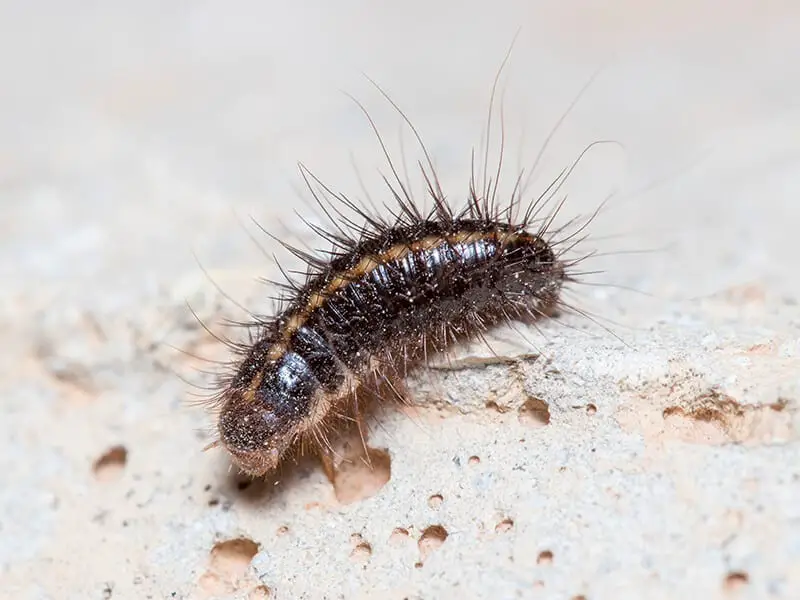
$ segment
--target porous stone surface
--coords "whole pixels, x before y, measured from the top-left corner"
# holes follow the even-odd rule
[[[0,8],[0,253],[0,326],[5,351],[0,354],[0,589],[3,597],[41,599],[142,598],[800,598],[800,284],[796,230],[800,217],[800,78],[791,67],[800,50],[800,11],[787,2],[522,2],[284,3],[146,2],[107,3],[5,2]],[[388,169],[368,123],[342,89],[364,102],[398,163],[413,166],[421,153],[398,116],[361,74],[375,78],[416,124],[432,154],[449,199],[458,203],[467,189],[471,148],[481,143],[492,79],[513,36],[522,27],[504,77],[505,193],[522,165],[529,169],[548,134],[583,85],[603,66],[544,152],[526,197],[530,199],[595,139],[619,142],[595,147],[568,179],[560,221],[590,213],[615,192],[588,228],[587,285],[573,286],[565,299],[579,310],[536,325],[495,330],[486,346],[464,347],[407,380],[409,407],[377,403],[367,420],[366,453],[354,432],[342,433],[332,474],[310,457],[269,479],[252,481],[237,474],[220,448],[202,452],[214,422],[191,401],[230,354],[213,335],[241,335],[223,326],[224,318],[243,319],[242,309],[269,314],[273,291],[255,279],[281,276],[271,257],[287,255],[249,219],[292,243],[313,240],[292,211],[310,207],[294,162],[300,160],[336,190],[381,204],[388,201],[377,169]],[[496,164],[499,122],[496,117],[490,164]]]

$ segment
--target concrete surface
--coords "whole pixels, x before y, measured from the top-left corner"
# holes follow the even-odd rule
[[[800,79],[800,8],[793,2],[410,2],[396,3],[3,2],[0,6],[0,140],[2,389],[0,509],[0,595],[7,598],[800,598],[800,339],[797,225],[800,221]],[[374,175],[381,162],[375,139],[345,90],[365,102],[397,154],[400,120],[361,75],[374,76],[405,109],[426,139],[452,199],[465,192],[471,145],[480,144],[491,80],[517,28],[520,34],[504,82],[509,172],[531,160],[565,108],[596,70],[604,67],[548,147],[531,194],[594,139],[619,140],[592,153],[572,179],[563,217],[590,213],[610,191],[619,190],[591,228],[595,281],[619,287],[580,287],[570,300],[596,314],[599,325],[574,314],[526,331],[526,342],[509,330],[495,334],[506,361],[483,360],[485,349],[461,349],[450,366],[421,373],[407,383],[416,406],[404,411],[386,407],[370,420],[371,471],[358,459],[340,464],[332,483],[311,459],[289,470],[276,482],[247,482],[235,476],[221,451],[202,452],[209,419],[186,401],[206,365],[170,348],[224,361],[225,350],[196,324],[185,302],[218,332],[221,318],[242,316],[217,288],[254,310],[269,311],[268,291],[252,279],[277,273],[250,236],[269,254],[276,249],[249,218],[291,239],[301,233],[291,209],[301,206],[295,162],[301,160],[336,188],[360,195],[354,160],[372,196],[382,193]],[[404,152],[417,155],[406,131]]]

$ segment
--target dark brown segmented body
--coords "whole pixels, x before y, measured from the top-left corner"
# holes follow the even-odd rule
[[[221,440],[244,470],[257,475],[273,469],[289,447],[325,420],[333,406],[344,401],[376,362],[395,374],[430,351],[442,351],[454,340],[512,317],[540,314],[545,307],[557,301],[565,270],[545,240],[516,226],[489,219],[453,219],[448,221],[422,220],[412,225],[387,228],[331,261],[308,281],[278,318],[269,324],[240,366],[227,391],[219,422]]]

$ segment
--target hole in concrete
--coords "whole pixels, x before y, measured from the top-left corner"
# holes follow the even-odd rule
[[[590,403],[586,406],[586,413],[591,416],[592,415],[596,414],[597,410],[596,404]]]
[[[479,464],[481,461],[479,457],[475,455],[471,456],[470,456],[468,460],[468,464],[473,466]]]
[[[398,544],[406,541],[409,537],[409,532],[407,529],[399,527],[395,527],[390,536],[389,541],[392,544]]]
[[[372,551],[370,543],[365,542],[361,542],[354,547],[350,555],[351,560],[355,562],[362,563],[366,562],[370,559]]]
[[[552,563],[554,555],[552,551],[548,550],[545,550],[540,552],[537,558],[537,564],[548,565]]]
[[[121,445],[115,445],[110,448],[100,457],[94,462],[93,469],[96,478],[101,481],[108,481],[116,479],[120,477],[127,461],[127,451],[125,447]]]
[[[539,398],[531,397],[520,407],[518,417],[520,422],[524,425],[535,427],[540,427],[550,423],[550,416],[549,407],[547,403]]]
[[[435,494],[430,496],[428,500],[428,506],[432,509],[438,509],[441,505],[443,501],[443,496],[440,494]]]
[[[338,501],[343,504],[350,504],[375,495],[389,480],[391,476],[391,459],[387,450],[368,448],[366,456],[361,455],[346,458],[335,467],[333,477],[334,492]]]
[[[505,518],[496,525],[495,530],[498,533],[504,533],[512,529],[514,525],[514,521],[510,518]]]
[[[440,547],[444,543],[448,536],[446,529],[440,525],[431,525],[425,529],[422,533],[418,543],[420,554],[420,566],[430,555],[434,551]]]
[[[272,597],[272,593],[269,587],[263,585],[259,585],[251,590],[248,594],[247,599],[250,600],[265,600]]]
[[[747,573],[742,571],[734,571],[727,574],[724,581],[724,588],[728,591],[735,591],[746,586],[749,582],[749,577]]]
[[[199,585],[207,593],[214,595],[222,595],[236,590],[240,580],[247,574],[251,561],[258,551],[258,544],[248,538],[237,538],[216,543],[210,551],[209,567],[200,579]]]
[[[277,528],[276,533],[277,536],[283,536],[289,533],[289,527],[286,525],[281,525],[281,526]]]
[[[370,544],[364,540],[363,536],[359,533],[353,533],[350,538],[350,541],[353,548],[350,554],[350,558],[355,562],[364,563],[371,557],[372,549]]]
[[[258,544],[248,538],[238,538],[216,543],[210,552],[210,569],[230,580],[235,580],[245,574],[253,558],[258,553]]]

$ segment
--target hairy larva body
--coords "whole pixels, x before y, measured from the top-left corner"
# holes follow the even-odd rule
[[[359,390],[386,385],[397,399],[405,399],[393,383],[432,354],[446,351],[455,341],[481,339],[489,328],[505,322],[540,318],[561,304],[562,285],[577,280],[573,268],[580,260],[565,259],[584,226],[568,234],[551,226],[560,204],[546,215],[542,212],[589,147],[535,199],[525,202],[526,185],[520,172],[507,202],[497,201],[502,163],[502,146],[496,168],[490,175],[487,152],[479,178],[474,169],[465,203],[457,209],[446,199],[430,157],[416,129],[386,94],[379,89],[413,132],[426,158],[419,166],[432,208],[426,211],[413,197],[407,180],[401,179],[371,117],[364,111],[378,139],[393,176],[384,178],[392,205],[384,204],[388,217],[337,194],[301,167],[303,178],[328,221],[327,228],[305,222],[332,249],[312,255],[276,240],[307,265],[305,279],[275,283],[283,289],[275,317],[257,318],[250,326],[250,341],[232,346],[238,357],[229,373],[221,381],[216,399],[218,444],[225,448],[242,471],[261,476],[275,470],[286,456],[299,448],[330,449],[329,433],[350,414],[359,414]],[[487,137],[491,128],[491,103]]]
[[[556,302],[566,273],[550,245],[539,235],[525,231],[525,226],[497,221],[496,215],[482,215],[477,199],[470,207],[473,218],[455,217],[442,205],[432,218],[420,219],[410,211],[395,225],[373,223],[376,228],[353,248],[330,261],[298,291],[294,300],[274,321],[264,324],[258,340],[253,344],[226,389],[219,419],[219,439],[241,468],[250,474],[263,474],[275,468],[289,449],[300,439],[316,435],[336,411],[350,401],[358,386],[372,370],[384,377],[404,373],[407,367],[430,353],[443,351],[459,338],[475,336],[506,319],[541,315]]]

